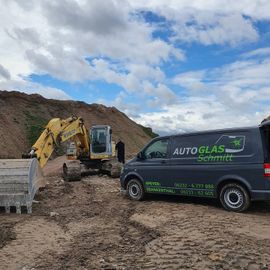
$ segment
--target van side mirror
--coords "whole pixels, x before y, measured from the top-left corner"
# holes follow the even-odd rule
[[[137,154],[137,158],[141,160],[145,159],[145,157],[143,153],[144,152],[140,152]]]

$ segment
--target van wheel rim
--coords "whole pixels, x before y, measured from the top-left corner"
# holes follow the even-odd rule
[[[234,208],[234,209],[238,208],[242,205],[244,201],[244,197],[242,193],[242,192],[237,189],[227,189],[224,194],[224,199],[226,203],[230,208]]]
[[[129,191],[130,189],[130,193],[132,197],[137,197],[139,194],[140,190],[137,184],[133,184],[131,185]]]

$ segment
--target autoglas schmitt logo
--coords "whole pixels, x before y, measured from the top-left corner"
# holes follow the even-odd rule
[[[228,135],[222,135],[216,142],[215,144],[222,145],[226,146],[225,147],[225,153],[238,153],[244,150],[245,144],[245,136],[241,135],[234,136]]]

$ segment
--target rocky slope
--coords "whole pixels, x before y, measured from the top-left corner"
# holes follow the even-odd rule
[[[0,91],[0,158],[20,158],[22,153],[28,151],[46,124],[50,119],[55,117],[64,118],[74,115],[83,117],[87,128],[97,124],[102,124],[111,125],[113,132],[113,139],[117,140],[120,136],[126,145],[127,153],[130,155],[134,154],[150,140],[153,133],[149,129],[139,125],[130,119],[124,114],[115,108],[97,104],[87,104],[83,102],[73,101],[63,101],[48,99],[36,94],[32,95],[16,92]]]

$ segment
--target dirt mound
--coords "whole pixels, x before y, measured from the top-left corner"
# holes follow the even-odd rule
[[[83,102],[75,101],[63,101],[48,99],[36,94],[30,95],[17,92],[0,91],[0,158],[20,158],[22,153],[28,151],[35,141],[49,120],[57,117],[62,118],[66,118],[72,115],[80,116],[84,119],[87,129],[94,125],[103,124],[111,126],[113,131],[113,139],[117,140],[120,136],[126,144],[127,155],[133,155],[139,151],[155,134],[150,129],[139,125],[130,119],[124,114],[114,107],[108,107],[98,104],[87,104]]]

